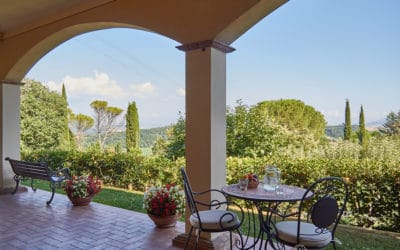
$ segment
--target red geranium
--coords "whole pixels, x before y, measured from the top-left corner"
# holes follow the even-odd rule
[[[172,184],[168,184],[163,187],[152,187],[147,190],[144,195],[144,207],[147,211],[150,214],[158,216],[167,216],[179,214],[183,214],[185,204],[184,197],[184,192],[176,186]]]

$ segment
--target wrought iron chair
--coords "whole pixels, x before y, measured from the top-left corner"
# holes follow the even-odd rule
[[[346,184],[341,178],[335,177],[326,177],[316,181],[306,190],[300,203],[296,214],[297,220],[291,220],[278,222],[274,226],[274,233],[272,236],[274,240],[269,240],[274,248],[283,249],[288,245],[298,249],[321,249],[332,243],[335,250],[336,248],[335,230],[344,211],[348,197],[348,189]],[[312,192],[312,197],[308,199],[305,198]]]
[[[183,184],[187,202],[191,213],[190,220],[191,228],[184,248],[187,249],[194,229],[196,230],[195,250],[197,247],[201,232],[229,232],[230,240],[230,248],[232,249],[233,240],[232,237],[232,231],[236,231],[241,239],[235,239],[235,245],[238,246],[243,243],[242,235],[239,229],[244,219],[244,211],[240,206],[233,202],[227,200],[225,194],[219,190],[213,189],[201,192],[193,192],[184,167],[182,167],[181,172],[183,179]],[[197,200],[193,197],[206,194],[212,192],[219,194],[223,199],[222,201],[218,200],[213,200],[209,203],[205,203]],[[206,210],[199,210],[198,207],[206,208]],[[233,206],[236,210],[234,211],[230,210]],[[236,214],[240,212],[240,217]]]

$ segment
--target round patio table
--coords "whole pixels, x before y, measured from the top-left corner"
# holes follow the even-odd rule
[[[246,217],[247,223],[243,222],[249,233],[246,239],[243,240],[238,247],[242,249],[254,249],[257,245],[261,250],[264,244],[264,249],[267,249],[268,242],[273,241],[274,227],[277,216],[283,218],[289,217],[294,214],[287,211],[279,211],[278,206],[284,202],[291,203],[299,201],[302,199],[305,193],[306,189],[299,187],[288,185],[279,185],[279,193],[272,191],[265,191],[261,182],[257,188],[244,190],[240,189],[238,184],[234,184],[223,187],[222,190],[228,197],[240,199],[245,201],[247,213]],[[311,198],[313,194],[311,192],[305,199]],[[250,234],[253,234],[253,242],[250,241]],[[259,230],[257,230],[257,226],[256,223],[259,223]],[[275,243],[270,245],[275,249]],[[266,236],[266,240],[264,243],[264,233]],[[257,212],[253,211],[255,206]],[[258,216],[258,222],[256,219]]]

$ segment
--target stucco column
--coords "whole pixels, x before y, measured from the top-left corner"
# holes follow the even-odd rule
[[[219,189],[226,184],[226,53],[234,50],[230,47],[214,41],[205,41],[192,44],[179,46],[178,49],[186,51],[186,164],[187,173],[192,185],[193,190],[197,192],[212,189]],[[189,233],[190,225],[187,212],[186,229],[186,233]],[[204,202],[209,202],[214,198],[209,195],[204,197]],[[202,234],[203,238],[210,239],[210,235]]]
[[[8,193],[15,189],[15,183],[13,179],[14,174],[8,162],[4,160],[6,156],[13,158],[20,159],[20,132],[19,134],[20,126],[20,85],[17,83],[7,83],[1,80],[0,97],[1,95],[0,108],[0,137],[1,141],[0,152],[1,163],[0,168],[0,193]]]

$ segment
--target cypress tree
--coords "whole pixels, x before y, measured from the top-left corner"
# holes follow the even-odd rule
[[[350,110],[349,100],[347,98],[346,100],[345,117],[344,135],[344,140],[350,140],[352,131],[351,125]]]
[[[66,101],[68,107],[68,105],[67,98],[65,86],[63,83],[62,88],[62,96],[65,101]]]
[[[358,137],[360,145],[362,145],[364,148],[367,144],[367,140],[368,141],[366,128],[365,123],[365,121],[363,107],[362,105],[361,108],[359,118],[359,126]]]
[[[66,115],[64,124],[65,128],[63,136],[63,140],[62,144],[66,149],[70,149],[71,142],[69,141],[71,140],[70,135],[71,132],[68,125],[69,117],[67,96],[65,86],[66,85],[62,84],[62,97],[65,101],[65,105]]]
[[[138,150],[140,146],[140,134],[139,121],[137,108],[135,102],[131,102],[133,103],[129,103],[126,116],[126,143],[127,151],[132,153],[135,149]]]

